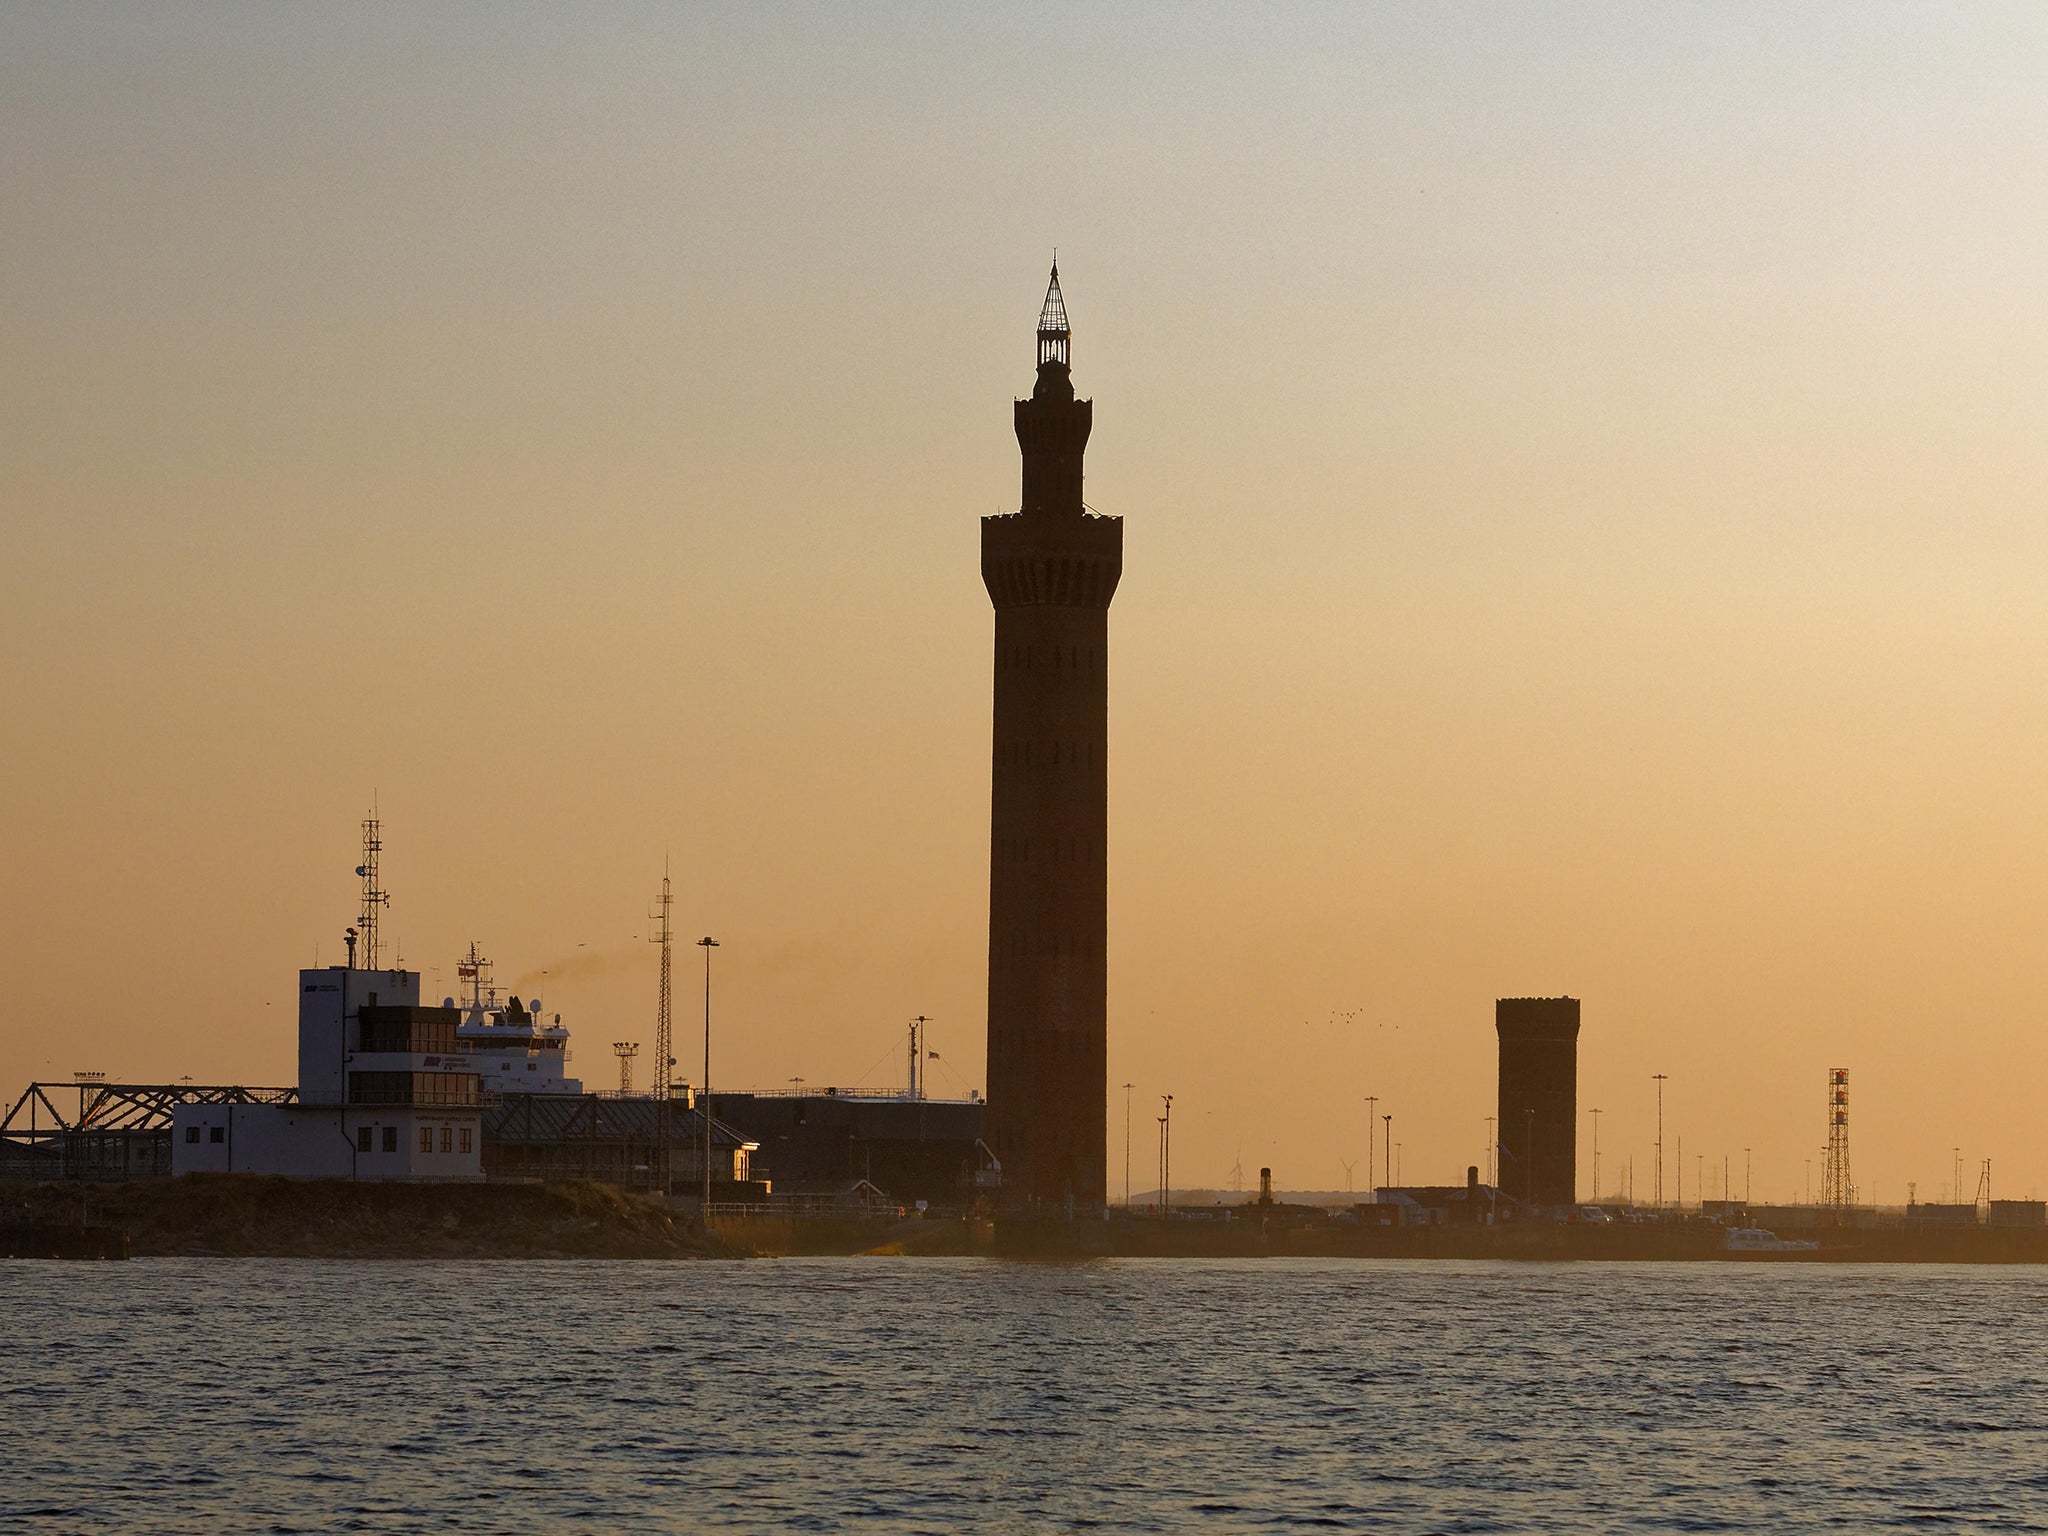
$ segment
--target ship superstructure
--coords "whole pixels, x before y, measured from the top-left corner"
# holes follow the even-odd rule
[[[491,963],[473,942],[458,967],[458,977],[468,985],[468,995],[459,1002],[454,996],[443,998],[442,1008],[458,1016],[454,1032],[457,1051],[467,1067],[477,1073],[482,1093],[583,1094],[583,1082],[566,1074],[569,1036],[558,1012],[548,1019],[538,996],[522,1002],[516,995],[501,1001],[491,975]]]

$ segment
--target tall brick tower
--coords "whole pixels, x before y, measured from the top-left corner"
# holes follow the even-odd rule
[[[1569,997],[1499,999],[1496,1003],[1496,1027],[1499,1044],[1498,1109],[1499,1187],[1514,1199],[1538,1206],[1566,1206],[1575,1200],[1576,1110],[1576,1046],[1580,1028],[1580,1001]]]
[[[1107,612],[1122,570],[1122,521],[1091,513],[1083,504],[1082,464],[1092,422],[1092,402],[1076,399],[1070,376],[1070,333],[1055,263],[1037,329],[1037,378],[1031,398],[1014,403],[1014,424],[1022,455],[1022,498],[1019,512],[982,519],[982,577],[995,609],[988,1022],[989,1144],[1001,1164],[1001,1203],[1045,1213],[1100,1211],[1106,1199],[1106,808]]]

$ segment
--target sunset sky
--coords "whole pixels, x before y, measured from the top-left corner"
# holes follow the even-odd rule
[[[1096,401],[1087,500],[1125,519],[1126,573],[1110,618],[1110,1077],[1135,1084],[1134,1185],[1151,1187],[1157,1094],[1174,1093],[1174,1182],[1365,1180],[1365,1095],[1392,1113],[1408,1181],[1452,1181],[1482,1158],[1494,1092],[1493,998],[1567,992],[1584,1000],[1580,1102],[1601,1114],[1602,1185],[1651,1186],[1655,1072],[1667,1072],[1667,1164],[1753,1160],[1759,1199],[1818,1185],[1827,1068],[1851,1070],[1853,1166],[1865,1199],[1943,1198],[1955,1147],[2007,1197],[2048,1192],[2048,196],[2048,9],[1857,4],[1016,7],[11,5],[0,16],[0,646],[0,1092],[94,1068],[123,1080],[292,1081],[294,968],[340,960],[361,816],[381,806],[392,932],[438,999],[472,938],[573,1029],[586,1079],[615,1082],[611,1040],[652,1040],[655,963],[644,918],[669,858],[684,938],[715,934],[715,1083],[898,1084],[904,1020],[931,1015],[935,1092],[983,1084],[991,610],[978,578],[978,518],[1017,505],[1010,400],[1032,386],[1032,325],[1057,246],[1081,392]],[[700,1049],[701,951],[682,953],[684,1063]],[[1123,1191],[1123,1091],[1111,1100],[1111,1194]]]

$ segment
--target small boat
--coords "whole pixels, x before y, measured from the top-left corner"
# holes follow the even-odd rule
[[[1730,1228],[1726,1234],[1725,1248],[1731,1252],[1758,1253],[1818,1252],[1819,1242],[1783,1239],[1767,1229],[1755,1228]]]

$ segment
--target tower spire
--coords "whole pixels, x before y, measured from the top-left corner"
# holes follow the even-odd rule
[[[1056,253],[1038,324],[1038,366],[1042,371],[1048,363],[1055,363],[1063,369],[1070,367],[1070,329],[1059,281]]]

